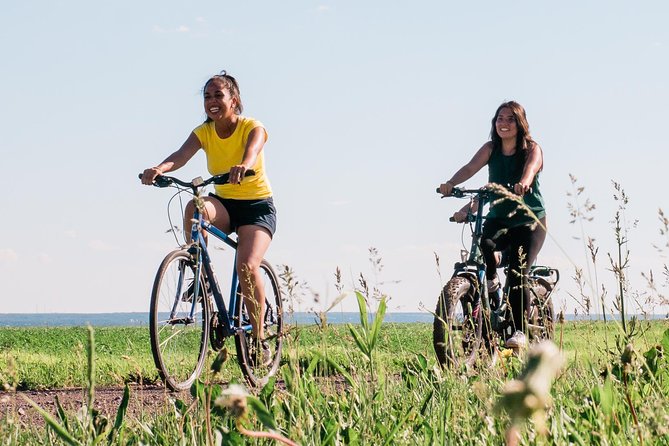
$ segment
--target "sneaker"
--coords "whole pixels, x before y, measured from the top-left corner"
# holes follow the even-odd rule
[[[497,275],[495,275],[493,279],[488,279],[487,281],[487,285],[488,293],[491,294],[495,292],[500,288],[500,284],[499,279]]]
[[[525,334],[521,331],[516,331],[506,342],[506,347],[511,349],[516,350],[524,349],[527,345],[527,340]]]
[[[260,348],[256,350],[256,341],[252,340],[252,352],[251,358],[254,365],[260,367],[268,367],[272,362],[272,355],[269,343],[266,341],[261,341],[259,346]]]
[[[272,362],[272,354],[271,352],[269,343],[266,341],[262,341],[261,344],[261,366],[266,367],[268,367]]]

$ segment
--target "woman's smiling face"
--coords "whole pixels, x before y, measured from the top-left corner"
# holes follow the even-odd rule
[[[232,96],[224,83],[216,79],[214,79],[207,84],[204,93],[204,105],[205,111],[208,117],[215,121],[228,117],[235,114],[236,105],[236,101]]]
[[[504,139],[511,138],[515,138],[517,134],[517,124],[515,116],[512,110],[507,107],[503,107],[499,112],[496,119],[495,124],[496,131],[500,138]]]

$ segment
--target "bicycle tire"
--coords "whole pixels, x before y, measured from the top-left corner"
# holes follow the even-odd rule
[[[462,277],[452,277],[444,287],[439,297],[433,324],[433,344],[438,361],[441,366],[458,368],[464,365],[468,367],[473,366],[476,360],[482,338],[482,313],[480,309],[475,307],[472,296],[473,286],[469,279]]]
[[[270,263],[263,259],[260,265],[260,269],[264,276],[264,284],[266,307],[263,319],[265,340],[270,344],[271,362],[266,366],[256,364],[256,353],[259,347],[254,340],[250,331],[242,330],[242,327],[249,326],[250,321],[240,286],[237,290],[237,298],[234,323],[237,330],[235,337],[238,363],[246,380],[251,387],[262,387],[267,383],[270,377],[277,373],[280,363],[284,335],[283,328],[283,309],[281,293],[277,276]]]
[[[554,309],[551,295],[553,288],[544,278],[533,278],[531,287],[532,297],[530,304],[530,310],[528,316],[529,330],[530,338],[536,340],[549,339],[553,339],[554,335]]]
[[[210,312],[209,297],[206,293],[202,275],[200,286],[202,297],[196,298],[192,295],[190,301],[185,297],[189,284],[194,278],[192,257],[186,250],[180,249],[171,252],[164,258],[155,277],[150,304],[150,336],[152,353],[156,367],[163,382],[173,391],[187,390],[199,376],[205,363],[209,333]],[[193,319],[189,317],[193,308]]]

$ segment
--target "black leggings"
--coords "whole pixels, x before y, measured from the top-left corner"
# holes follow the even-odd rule
[[[542,225],[526,225],[508,228],[505,221],[497,219],[488,219],[484,225],[481,244],[482,252],[487,265],[486,274],[487,280],[495,277],[497,267],[495,256],[495,251],[507,251],[508,257],[508,266],[507,283],[510,287],[509,292],[509,301],[512,311],[514,330],[525,330],[525,317],[530,304],[530,291],[527,285],[527,277],[530,267],[535,261],[538,254],[542,247],[546,237],[546,220],[544,216],[540,221]],[[523,256],[522,266],[521,270],[521,255]]]

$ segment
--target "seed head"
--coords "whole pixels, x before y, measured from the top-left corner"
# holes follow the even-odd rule
[[[247,403],[247,398],[248,394],[243,386],[235,384],[231,384],[227,389],[223,390],[220,396],[215,400],[214,404],[217,406],[222,407],[229,411],[234,418],[241,418],[246,416],[248,410]]]
[[[497,409],[503,409],[510,415],[513,424],[518,424],[523,420],[530,418],[535,420],[541,429],[545,420],[545,409],[551,405],[550,390],[553,379],[564,363],[564,359],[556,345],[549,341],[544,341],[537,344],[529,351],[526,366],[519,378],[506,383],[503,389],[502,394],[497,404]]]

